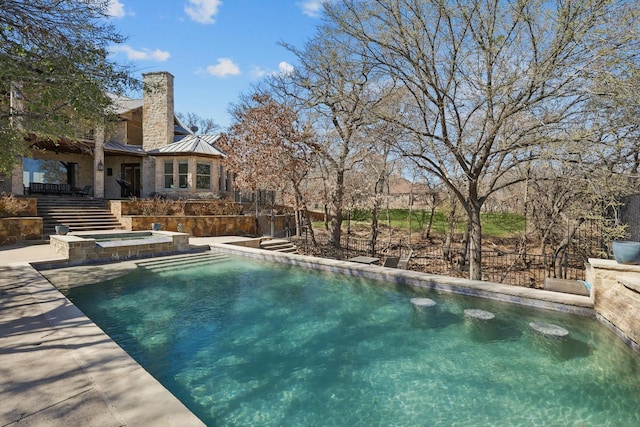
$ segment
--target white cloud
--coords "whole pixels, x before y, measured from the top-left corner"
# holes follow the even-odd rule
[[[279,72],[281,74],[286,75],[290,74],[294,71],[294,67],[290,64],[284,61],[281,61],[278,66]]]
[[[323,8],[323,4],[330,0],[305,0],[296,4],[301,8],[301,9],[304,14],[313,17],[318,17]]]
[[[189,0],[190,6],[185,6],[185,12],[193,21],[203,24],[212,24],[215,22],[214,17],[217,14],[219,6],[222,4],[221,0]]]
[[[127,45],[116,45],[111,48],[111,51],[115,53],[120,52],[125,53],[128,59],[134,61],[149,60],[153,60],[163,62],[169,59],[171,53],[157,49],[154,51],[147,49],[137,50]]]
[[[239,67],[229,58],[218,58],[218,61],[216,65],[211,65],[206,68],[207,72],[212,75],[220,77],[225,77],[231,75],[239,75],[240,71]]]
[[[284,61],[283,61],[278,64],[278,71],[269,71],[257,65],[253,65],[250,72],[250,76],[253,80],[257,80],[262,78],[268,75],[271,76],[276,76],[280,75],[285,76],[293,72],[295,68],[290,64]]]
[[[250,74],[252,79],[259,79],[265,76],[268,73],[263,68],[253,65]]]
[[[109,2],[107,6],[107,14],[112,17],[117,18],[123,18],[126,14],[124,9],[124,5],[118,0],[109,0]]]

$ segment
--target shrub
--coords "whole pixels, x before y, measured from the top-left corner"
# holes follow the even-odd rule
[[[175,200],[164,198],[157,194],[151,198],[143,198],[139,199],[134,197],[131,199],[133,207],[133,211],[139,215],[150,216],[184,216],[184,202],[181,200]]]
[[[131,212],[137,215],[150,216],[180,216],[191,215],[202,216],[225,215],[238,215],[242,213],[242,206],[228,199],[200,201],[189,202],[181,199],[175,200],[157,194],[153,197],[147,198],[132,198],[131,203],[132,207]]]
[[[0,217],[11,217],[24,215],[25,212],[28,212],[29,206],[29,201],[17,198],[12,194],[7,194],[3,192],[0,195]]]
[[[212,200],[205,202],[195,202],[189,205],[193,215],[199,216],[220,215],[238,215],[242,213],[242,206],[230,200],[223,199],[219,200]]]

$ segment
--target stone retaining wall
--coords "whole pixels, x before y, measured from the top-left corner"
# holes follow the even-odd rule
[[[153,223],[161,223],[161,230],[172,231],[178,231],[180,225],[181,231],[189,234],[194,237],[210,237],[235,235],[240,236],[258,236],[259,232],[255,217],[251,215],[236,215],[202,216],[193,215],[185,216],[140,216],[133,208],[133,204],[127,200],[111,200],[110,205],[111,211],[118,219],[125,229],[132,231],[151,230]],[[200,204],[204,202],[195,201],[187,203]]]
[[[11,245],[23,240],[41,240],[43,237],[43,219],[40,217],[11,217],[9,218],[0,218],[0,245]]]
[[[181,232],[187,233],[194,237],[239,236],[257,236],[257,226],[255,217],[251,216],[187,216],[183,217],[169,216],[122,216],[120,219],[121,224],[129,231],[151,230],[153,223],[161,223],[161,230],[170,231],[178,231],[181,225]]]
[[[640,293],[634,289],[634,283],[640,284],[640,265],[631,265],[619,264],[614,260],[590,259],[586,269],[586,281],[593,286],[592,297],[597,317],[637,352],[640,353]]]

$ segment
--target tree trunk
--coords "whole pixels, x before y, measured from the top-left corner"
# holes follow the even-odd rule
[[[323,206],[324,220],[324,224],[325,230],[329,230],[329,214],[328,205],[325,203]]]
[[[379,213],[380,209],[378,200],[376,201],[372,210],[371,235],[369,245],[369,252],[371,256],[375,256],[375,251],[379,229],[378,223],[379,221]]]
[[[408,220],[408,234],[409,246],[411,245],[412,235],[412,226],[413,204],[413,183],[412,181],[410,188],[409,199]]]
[[[482,280],[482,270],[481,266],[482,256],[482,234],[480,210],[480,205],[470,204],[468,213],[469,225],[469,279],[474,280]]]
[[[452,252],[452,248],[454,237],[455,232],[457,225],[457,217],[456,212],[457,204],[457,200],[450,193],[449,197],[450,205],[448,217],[448,230],[446,234],[445,239],[443,251],[445,260],[451,263],[454,261],[454,255]]]
[[[381,209],[382,203],[382,196],[384,192],[385,186],[385,173],[380,173],[378,179],[374,187],[374,202],[372,210],[371,239],[370,237],[370,255],[375,256],[378,234],[379,236],[379,217]]]
[[[331,219],[331,243],[334,248],[339,249],[341,248],[341,227],[343,219],[343,212],[344,186],[344,172],[340,170],[337,174],[336,185],[332,200],[334,214]]]
[[[319,246],[315,238],[315,234],[313,229],[312,222],[309,212],[305,203],[303,206],[303,211],[308,232],[309,232],[312,242],[312,243],[315,247]]]
[[[430,234],[433,226],[434,218],[436,210],[435,204],[431,206],[428,223],[426,230],[426,233],[425,238],[430,240],[431,239]]]
[[[311,237],[312,243],[316,248],[318,245],[316,241],[314,232],[312,224],[312,220],[305,200],[300,190],[299,186],[295,185],[294,186],[295,195],[297,203],[302,209],[303,216],[304,218],[304,222]],[[298,235],[302,236],[302,227],[299,227],[299,223],[296,223]],[[298,222],[298,215],[296,215],[296,222]],[[299,210],[295,211],[299,213]]]

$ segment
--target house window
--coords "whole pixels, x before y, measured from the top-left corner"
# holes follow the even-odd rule
[[[196,170],[196,189],[211,189],[211,165],[207,163],[198,163]]]
[[[179,188],[188,188],[188,161],[184,160],[186,161],[180,161],[178,165],[178,174]]]
[[[226,171],[225,178],[225,191],[231,191],[231,175],[229,171]]]
[[[220,191],[224,191],[225,190],[224,185],[224,172],[223,167],[222,165],[218,165],[218,188]]]
[[[173,169],[173,162],[171,161],[165,161],[164,164],[164,188],[167,189],[173,188],[174,184]]]

